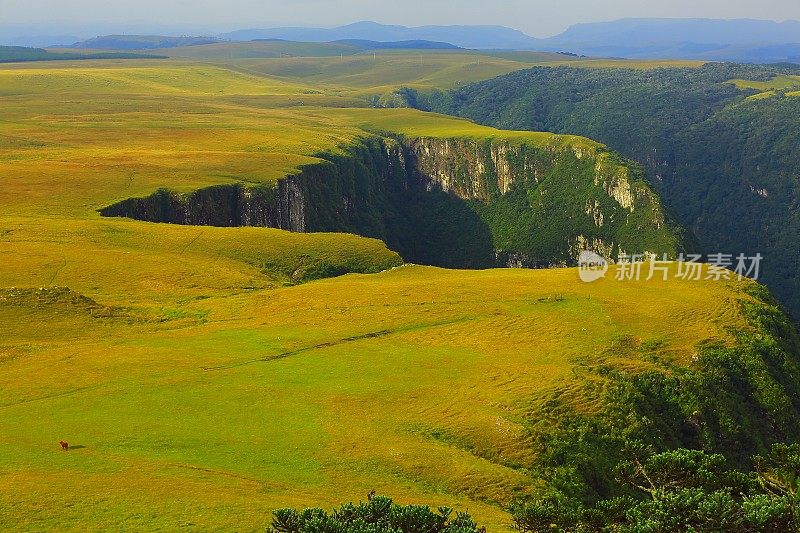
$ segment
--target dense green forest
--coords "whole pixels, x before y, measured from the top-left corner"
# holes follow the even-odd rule
[[[415,107],[470,118],[477,122],[508,129],[540,130],[583,135],[594,138],[642,164],[652,185],[661,193],[666,204],[686,226],[694,231],[706,253],[764,254],[761,277],[796,317],[800,316],[800,154],[800,97],[793,95],[792,79],[786,76],[800,74],[800,65],[764,65],[708,64],[700,68],[662,68],[650,70],[540,67],[518,72],[448,92],[420,93],[404,91],[407,101]],[[759,93],[780,75],[776,90]],[[754,83],[736,85],[732,80],[748,80]]]
[[[800,446],[776,444],[766,454],[753,457],[753,468],[745,472],[731,467],[723,456],[697,450],[681,449],[656,454],[648,447],[632,446],[627,450],[627,457],[615,467],[616,476],[635,494],[605,499],[592,505],[555,495],[512,507],[515,524],[520,531],[534,533],[549,531],[568,532],[647,532],[728,531],[739,533],[773,531],[797,531],[800,526],[800,501],[798,497],[798,481],[800,477]]]

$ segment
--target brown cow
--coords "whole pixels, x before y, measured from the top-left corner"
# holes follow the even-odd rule
[[[69,450],[69,446],[67,442],[62,440],[59,443],[61,447],[62,451],[67,451]]]

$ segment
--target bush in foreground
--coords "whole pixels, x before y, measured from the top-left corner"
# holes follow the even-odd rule
[[[472,533],[485,532],[485,528],[479,528],[467,513],[457,513],[453,517],[453,510],[446,507],[439,507],[435,513],[428,506],[414,505],[403,506],[395,504],[390,498],[371,495],[367,502],[351,503],[345,504],[329,513],[319,508],[310,508],[299,511],[295,509],[282,509],[274,511],[272,526],[267,529],[267,533]]]

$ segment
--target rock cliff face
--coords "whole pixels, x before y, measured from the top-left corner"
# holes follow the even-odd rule
[[[369,137],[337,154],[320,154],[321,163],[309,165],[271,186],[218,185],[183,195],[163,189],[149,196],[124,200],[100,210],[103,216],[122,216],[148,221],[200,225],[233,226],[265,226],[301,232],[318,231],[349,232],[382,239],[408,261],[442,266],[479,268],[495,266],[540,267],[574,264],[580,251],[588,248],[614,260],[621,253],[646,253],[674,255],[684,250],[679,229],[667,219],[655,194],[645,184],[638,169],[599,145],[559,136],[543,142],[462,138],[395,138]]]
[[[299,232],[305,231],[304,202],[298,176],[290,176],[278,182],[275,187],[246,187],[240,184],[222,185],[205,188],[186,194],[179,194],[166,189],[161,189],[149,196],[142,198],[131,198],[105,208],[100,211],[103,216],[121,216],[148,221],[190,225],[233,226],[251,226],[270,227]]]
[[[573,264],[582,250],[589,249],[614,260],[622,253],[647,253],[673,256],[683,248],[678,229],[670,226],[657,196],[645,183],[639,169],[598,145],[589,144],[582,140],[560,137],[535,145],[516,140],[415,138],[403,142],[410,169],[427,190],[441,189],[470,203],[492,229],[496,258],[499,265],[532,267]]]

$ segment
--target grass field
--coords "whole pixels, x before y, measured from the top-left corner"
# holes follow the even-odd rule
[[[608,355],[620,338],[663,342],[670,357],[686,363],[700,340],[725,337],[723,327],[739,324],[734,290],[721,284],[644,282],[581,284],[574,270],[454,272],[414,266],[372,276],[357,275],[282,289],[264,288],[267,281],[234,260],[220,261],[215,270],[203,269],[189,253],[182,263],[153,264],[152,254],[139,252],[102,278],[85,276],[79,264],[60,273],[57,284],[95,295],[96,304],[56,290],[2,291],[2,356],[0,446],[3,450],[1,508],[7,522],[26,529],[91,527],[173,529],[191,524],[200,529],[257,529],[266,523],[269,509],[285,505],[332,504],[377,489],[403,500],[458,505],[497,530],[508,528],[508,519],[498,505],[536,485],[537,475],[515,467],[531,459],[522,423],[550,394],[578,391],[584,365],[601,360],[629,368],[648,366],[641,359]],[[153,297],[135,283],[142,267],[158,268]],[[263,286],[225,288],[222,277],[256,278]],[[31,280],[20,267],[3,285],[31,286]],[[62,437],[79,448],[63,455],[56,447]],[[213,256],[202,236],[196,247]],[[128,303],[125,294],[139,293]]]
[[[452,88],[535,66],[566,66],[604,68],[628,68],[647,69],[665,67],[699,67],[705,62],[672,60],[650,61],[617,59],[589,58],[546,52],[516,52],[457,50],[365,50],[349,44],[337,43],[310,43],[279,41],[254,41],[241,43],[221,43],[147,51],[149,53],[172,57],[176,61],[189,61],[209,63],[244,73],[275,78],[294,84],[310,85],[329,94],[363,97],[388,93],[400,87],[410,87],[420,90]]]
[[[509,138],[536,144],[565,143],[600,146],[586,139],[533,132],[505,132],[453,118],[406,109],[343,108],[338,96],[308,94],[309,86],[251,75],[210,65],[154,64],[145,61],[135,66],[113,63],[92,69],[79,65],[57,68],[48,65],[0,69],[0,87],[3,130],[0,134],[0,164],[6,184],[0,191],[0,205],[18,215],[63,215],[72,218],[96,217],[95,210],[124,198],[145,195],[162,186],[185,192],[211,185],[236,182],[271,183],[304,165],[318,160],[313,154],[334,151],[371,131],[387,131],[411,136]]]
[[[488,56],[475,52],[453,51],[405,51],[382,50],[338,57],[296,57],[272,59],[236,59],[224,61],[226,65],[231,65],[246,71],[274,77],[295,83],[307,83],[331,91],[361,95],[382,94],[403,86],[421,89],[448,88],[490,78],[532,66],[532,63],[510,60]]]
[[[597,68],[621,68],[648,69],[674,67],[700,67],[707,61],[689,60],[645,60],[610,58],[596,58],[581,56],[569,56],[561,54],[551,54],[540,52],[512,51],[502,51],[498,52],[483,52],[487,55],[515,61],[529,62],[539,66],[563,66]]]
[[[229,59],[225,64],[299,83],[308,83],[331,89],[349,90],[362,95],[388,92],[402,86],[423,90],[451,88],[491,78],[534,66],[566,66],[600,68],[630,68],[647,69],[672,66],[698,67],[704,63],[696,61],[644,61],[591,59],[536,52],[527,53],[523,52],[495,53],[464,51],[412,51],[382,50],[338,57],[296,57],[273,59]]]
[[[739,89],[756,89],[762,91],[769,91],[790,89],[800,87],[800,76],[781,75],[775,77],[768,81],[760,81],[737,79],[732,81]]]
[[[363,51],[360,47],[342,43],[313,43],[273,40],[261,41],[242,42],[232,43],[221,43],[189,46],[159,50],[154,53],[178,58],[209,59],[275,58],[281,58],[285,56],[300,57],[318,57],[351,55]]]
[[[797,89],[800,85],[800,76],[783,75],[779,75],[768,81],[761,81],[737,79],[730,81],[740,89],[753,89],[762,91],[747,98],[750,100],[756,100],[768,98],[776,94],[776,91],[784,91],[787,96],[795,96],[800,95],[800,91],[792,91],[792,89]]]
[[[617,351],[622,339],[661,344],[663,357],[687,365],[703,340],[728,338],[727,328],[745,326],[735,301],[745,297],[737,284],[702,282],[580,282],[574,270],[531,271],[521,270],[453,271],[406,265],[380,242],[344,234],[293,234],[272,229],[174,226],[98,217],[97,208],[123,198],[145,194],[163,186],[185,191],[216,183],[269,183],[370,130],[389,130],[408,135],[510,137],[536,142],[592,142],[543,134],[506,132],[409,110],[342,109],[376,72],[321,76],[280,74],[255,65],[229,67],[180,60],[3,66],[0,75],[0,329],[0,530],[260,530],[276,506],[331,505],[377,490],[404,502],[456,505],[496,531],[511,527],[504,505],[517,495],[538,489],[541,476],[522,467],[535,456],[524,427],[556,393],[583,410],[593,409],[581,392],[587,366],[602,362],[631,371],[650,367],[640,352]],[[385,88],[418,75],[435,84],[466,68],[461,58],[450,67],[434,53],[429,62],[442,62],[434,74],[412,70],[377,80]],[[355,274],[294,285],[320,263]],[[57,449],[61,438],[74,447],[68,454]]]

